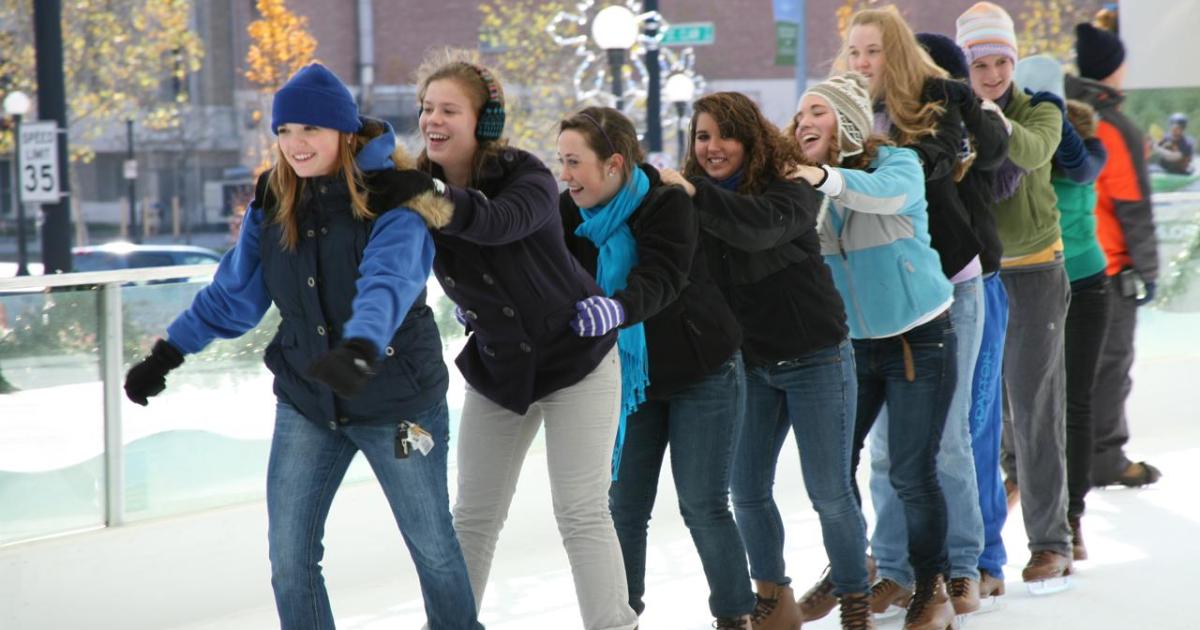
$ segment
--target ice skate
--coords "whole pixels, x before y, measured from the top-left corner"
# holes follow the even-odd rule
[[[1030,560],[1022,572],[1022,577],[1031,595],[1049,595],[1064,591],[1070,587],[1070,576],[1072,569],[1071,559],[1067,556],[1050,550],[1039,550],[1034,552]]]

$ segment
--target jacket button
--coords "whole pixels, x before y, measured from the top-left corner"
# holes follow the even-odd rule
[[[502,308],[502,313],[507,317],[511,318],[515,317],[515,311],[510,307],[506,306]]]
[[[320,230],[320,232],[322,235],[326,235],[328,233],[328,229],[326,227],[322,227]]]
[[[306,232],[306,237],[311,238],[315,236],[315,231],[312,229],[308,229]]]
[[[310,287],[314,287],[316,283],[315,284],[315,279],[312,277],[308,277],[307,281],[307,285]]]
[[[526,342],[521,342],[519,345],[520,350],[525,353],[529,353],[532,351],[532,347]]]
[[[490,357],[495,357],[495,352],[491,346],[485,345],[480,349],[483,353]]]
[[[325,185],[321,185],[319,188],[319,192],[323,194],[327,193],[329,188]]]
[[[489,274],[484,273],[482,277],[483,282],[488,285],[494,285],[495,283],[494,278]]]
[[[443,283],[446,287],[450,288],[454,288],[456,285],[456,283],[452,277],[448,276],[443,276]]]
[[[338,425],[334,420],[333,422],[332,420],[328,422],[328,426],[330,430],[336,431],[338,427]]]
[[[393,356],[395,353],[395,351],[393,347],[389,345],[385,349],[385,355],[389,357]]]
[[[318,335],[323,336],[326,334],[326,329],[321,325],[316,326],[316,331]]]
[[[478,316],[476,312],[472,310],[468,310],[463,313],[469,320],[474,321],[478,320]]]
[[[349,422],[349,418],[347,417],[339,417],[337,422],[343,425],[347,424]]]

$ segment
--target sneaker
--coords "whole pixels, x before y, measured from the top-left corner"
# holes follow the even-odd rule
[[[752,630],[752,621],[749,615],[735,618],[719,617],[713,622],[713,628],[717,630]]]
[[[870,593],[854,593],[840,596],[840,622],[843,630],[874,630],[875,626],[870,610]]]
[[[883,615],[890,612],[894,614],[896,611],[888,610],[894,607],[901,609],[907,609],[912,596],[912,591],[889,578],[884,578],[877,582],[871,589],[870,602],[870,611],[877,615]]]
[[[1059,592],[1069,587],[1070,582],[1069,577],[1072,570],[1071,559],[1065,555],[1049,550],[1039,550],[1034,552],[1022,572],[1022,577],[1032,595],[1045,595]]]
[[[793,589],[789,586],[777,584],[769,581],[756,580],[756,594],[757,602],[752,618],[752,623],[754,630],[797,630],[801,625],[799,611],[794,599]]]
[[[1142,462],[1130,463],[1117,479],[1116,482],[1127,487],[1140,487],[1153,484],[1161,478],[1161,471],[1154,466],[1144,461]]]
[[[831,567],[827,566],[820,579],[796,602],[800,612],[801,619],[806,622],[820,619],[828,615],[838,603],[838,599],[834,592],[834,585],[831,578]],[[873,557],[869,555],[866,558],[866,566],[868,573],[868,583],[873,583],[876,575],[876,564]]]
[[[1073,561],[1080,561],[1088,559],[1087,549],[1082,536],[1080,518],[1077,517],[1069,519],[1069,524],[1071,531],[1072,555]]]
[[[907,608],[903,630],[945,630],[956,625],[954,610],[950,602],[943,577],[938,573],[932,578],[917,582],[915,591]]]
[[[979,582],[969,577],[960,577],[950,579],[948,590],[952,606],[956,615],[965,615],[979,611],[981,604]]]
[[[1009,512],[1013,511],[1020,501],[1019,487],[1017,482],[1011,479],[1007,478],[1004,481],[1004,485],[1007,504]]]

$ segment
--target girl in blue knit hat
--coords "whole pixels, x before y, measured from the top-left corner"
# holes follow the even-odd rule
[[[622,411],[632,409],[644,398],[646,381],[622,372],[617,347],[617,330],[628,318],[620,302],[610,298],[566,249],[554,177],[535,155],[505,145],[502,136],[505,116],[503,88],[493,72],[464,51],[436,52],[419,70],[420,129],[426,145],[418,161],[424,170],[446,180],[453,218],[433,234],[437,249],[433,269],[468,331],[467,343],[455,362],[468,383],[458,441],[458,493],[453,522],[463,548],[477,606],[482,600],[499,534],[509,509],[526,453],[542,424],[556,519],[572,570],[584,628],[591,630],[628,630],[637,626],[637,614],[630,608],[620,547],[608,509],[608,491],[614,463],[613,448]]]
[[[236,338],[256,326],[273,302],[283,321],[265,354],[278,400],[267,477],[268,542],[276,604],[283,629],[333,628],[334,621],[320,566],[324,525],[332,500],[355,453],[361,451],[376,474],[411,553],[420,580],[430,629],[479,629],[466,567],[452,527],[447,494],[448,413],[445,398],[448,380],[433,314],[425,302],[425,287],[433,257],[433,244],[425,225],[443,222],[448,208],[429,175],[411,169],[412,161],[399,146],[388,123],[359,117],[353,96],[333,73],[315,62],[299,71],[275,94],[271,130],[277,134],[275,167],[261,175],[235,247],[224,256],[213,279],[154,345],[151,355],[130,370],[124,387],[130,400],[141,405],[164,390],[166,374],[216,338]]]

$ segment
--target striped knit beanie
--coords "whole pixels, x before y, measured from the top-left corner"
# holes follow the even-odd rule
[[[1003,8],[990,2],[977,2],[956,19],[956,42],[963,50],[969,64],[980,58],[992,55],[1008,56],[1015,65],[1018,59],[1016,35],[1013,20]]]
[[[818,95],[827,101],[836,114],[838,125],[838,150],[840,160],[863,153],[866,140],[871,134],[873,118],[867,78],[857,72],[849,72],[843,75],[830,77],[821,83],[809,88],[800,99],[810,94]]]

